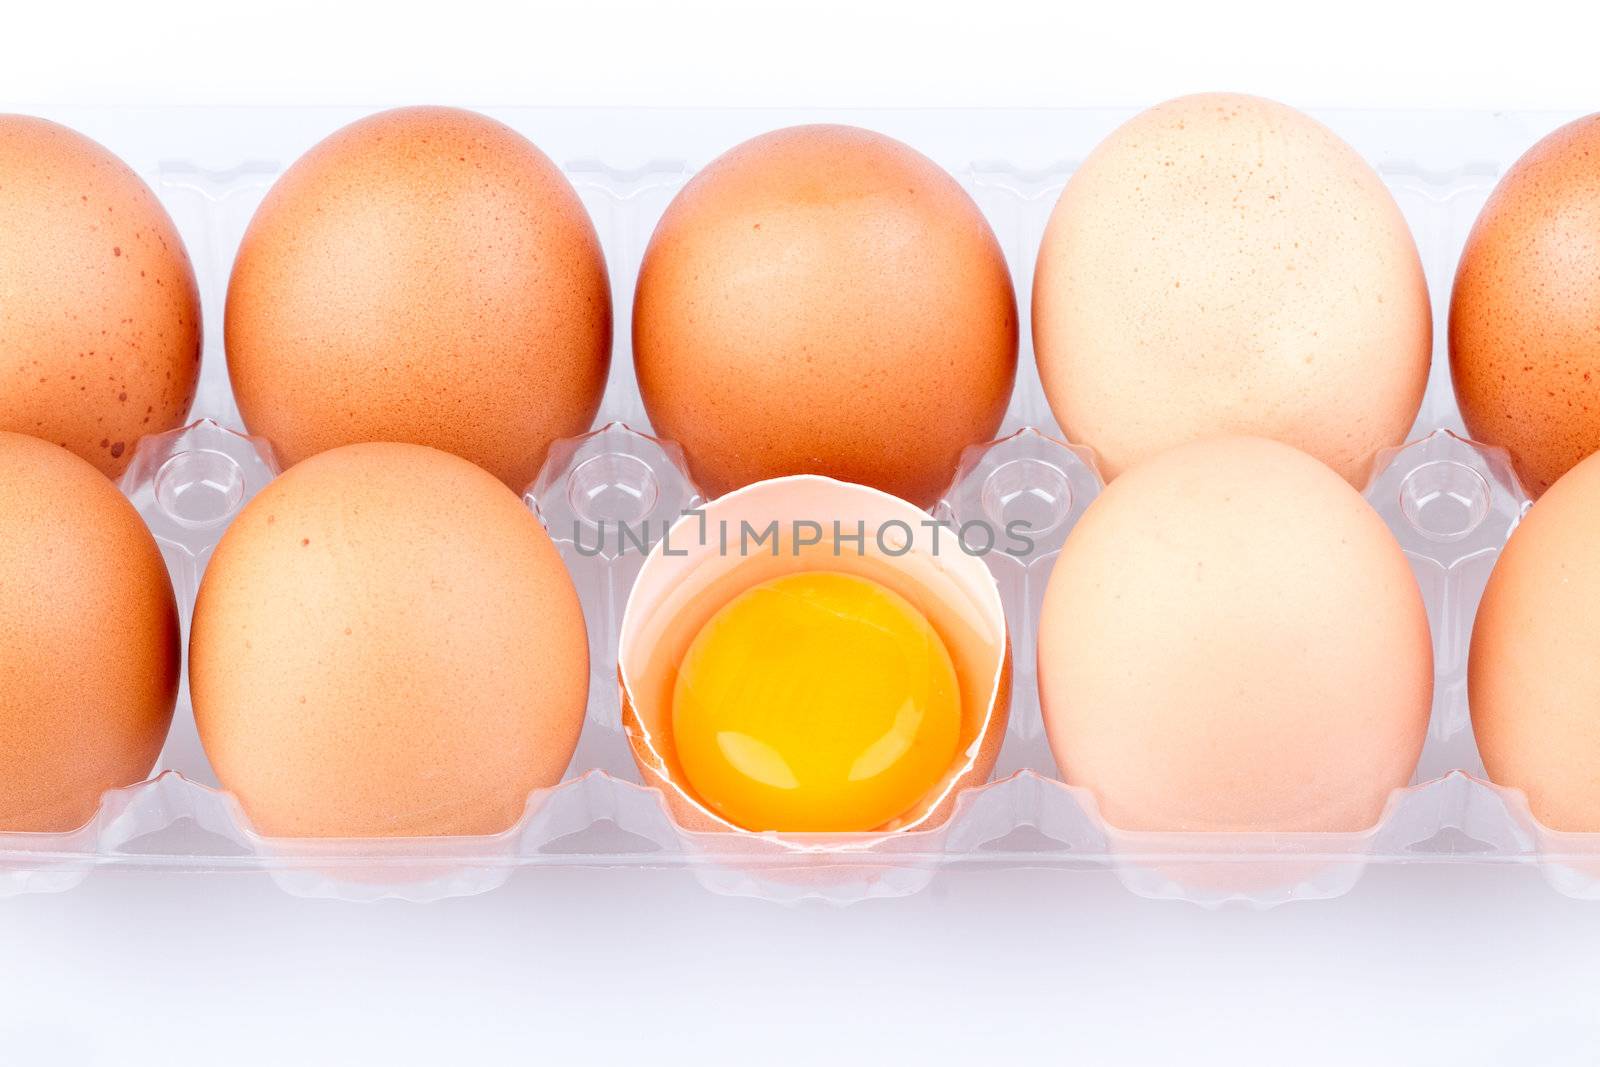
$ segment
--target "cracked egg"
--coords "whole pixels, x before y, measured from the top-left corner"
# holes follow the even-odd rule
[[[760,481],[684,514],[652,549],[639,574],[624,612],[619,650],[623,724],[645,783],[661,789],[677,822],[691,831],[884,834],[930,828],[947,818],[961,789],[988,781],[1003,739],[1010,698],[1010,649],[999,591],[980,553],[994,538],[970,537],[903,500],[864,486],[808,475]]]

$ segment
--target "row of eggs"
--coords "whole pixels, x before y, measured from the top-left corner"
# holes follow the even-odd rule
[[[1263,100],[1212,94],[1153,107],[1114,132],[1085,161],[1060,195],[1038,254],[1032,300],[1034,344],[1049,404],[1069,439],[1094,448],[1108,477],[1169,445],[1217,432],[1254,433],[1295,444],[1359,483],[1371,456],[1411,428],[1429,373],[1432,322],[1421,264],[1405,221],[1375,172],[1328,129],[1291,109]],[[1012,394],[1019,332],[1012,281],[989,224],[953,178],[908,146],[862,129],[817,125],[780,130],[739,145],[698,172],[664,213],[644,255],[633,306],[634,361],[651,424],[684,447],[699,483],[714,493],[784,473],[821,473],[882,488],[925,506],[945,487],[961,448],[991,438]],[[520,489],[532,481],[550,441],[587,430],[599,406],[612,346],[610,287],[595,229],[566,178],[537,148],[509,128],[470,111],[415,107],[374,115],[313,146],[273,187],[242,238],[228,291],[225,326],[229,373],[243,419],[290,463],[343,442],[399,439],[455,451]],[[177,231],[147,187],[99,145],[48,121],[0,116],[0,279],[7,297],[0,427],[52,439],[115,475],[138,437],[182,424],[197,384],[201,322],[194,277]],[[1474,438],[1507,448],[1535,494],[1600,444],[1593,239],[1600,212],[1586,160],[1600,138],[1600,119],[1584,120],[1551,134],[1510,171],[1479,219],[1462,258],[1450,317],[1453,381]]]
[[[1374,172],[1328,130],[1286,107],[1251,98],[1202,95],[1151,108],[1102,143],[1064,189],[1040,249],[1033,299],[1035,349],[1049,400],[1068,437],[1095,447],[1111,486],[1068,537],[1040,617],[1040,700],[1063,777],[1091,788],[1118,826],[1172,829],[1359,829],[1415,769],[1432,693],[1427,617],[1398,545],[1349,483],[1414,421],[1428,372],[1432,325],[1421,267],[1406,223]],[[228,293],[226,351],[242,418],[291,466],[235,520],[207,571],[191,633],[190,678],[198,725],[218,777],[266,833],[355,835],[493,832],[514,822],[529,791],[561,778],[581,727],[589,677],[582,613],[554,546],[511,491],[531,481],[551,440],[587,430],[598,408],[612,342],[609,285],[594,229],[562,173],[516,132],[470,112],[425,108],[382,113],[336,132],[284,173],[244,234]],[[669,206],[643,259],[634,305],[635,369],[652,424],[684,447],[697,481],[732,507],[785,475],[827,475],[926,507],[948,483],[961,449],[995,433],[1015,380],[1018,324],[1010,277],[988,223],[955,181],[906,145],[851,127],[801,127],[754,138],[705,167]],[[980,640],[903,566],[795,553],[792,567],[719,572],[675,636],[652,632],[625,707],[645,778],[670,790],[687,822],[786,830],[905,829],[936,815],[956,787],[985,777],[1004,721],[1009,652],[984,582],[964,580]],[[93,143],[49,122],[0,118],[1,428],[52,441],[115,475],[137,439],[186,418],[198,373],[200,315],[192,270],[171,222],[138,178]],[[61,830],[87,819],[101,791],[147,774],[172,716],[181,654],[171,591],[150,536],[110,484],[60,450],[8,433],[0,441],[6,763],[0,829]],[[1600,122],[1558,130],[1509,173],[1468,240],[1451,313],[1454,382],[1470,429],[1510,452],[1536,493],[1600,444],[1585,358],[1600,362],[1592,260],[1600,197],[1583,164]],[[1587,466],[1553,489],[1515,536],[1484,599],[1472,660],[1474,721],[1491,775],[1524,788],[1552,826],[1600,829],[1600,731],[1589,712],[1582,606],[1599,476]],[[831,499],[843,511],[895,507],[867,490]]]

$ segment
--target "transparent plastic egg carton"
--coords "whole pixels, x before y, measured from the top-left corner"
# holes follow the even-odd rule
[[[1484,782],[1466,705],[1466,658],[1474,608],[1498,553],[1528,504],[1502,453],[1464,441],[1449,382],[1444,326],[1455,262],[1468,230],[1499,175],[1533,142],[1571,116],[1549,114],[1316,112],[1381,172],[1417,237],[1434,302],[1434,372],[1410,443],[1375,457],[1367,493],[1410,557],[1432,621],[1437,677],[1429,736],[1413,784],[1394,793],[1378,825],[1359,833],[1132,833],[1105,825],[1090,794],[1057,781],[1040,718],[1034,664],[1037,610],[1059,545],[1101,486],[1091,453],[1063,442],[1045,402],[1024,327],[1017,387],[999,441],[969,449],[934,515],[952,520],[1029,521],[1036,541],[1029,557],[986,556],[1004,598],[1013,645],[1014,691],[1007,734],[993,781],[963,794],[951,819],[934,828],[884,837],[840,836],[802,844],[769,835],[687,832],[674,825],[658,793],[641,785],[620,721],[616,660],[622,609],[644,554],[605,531],[619,521],[660,528],[699,499],[675,446],[652,439],[632,371],[628,324],[637,266],[657,218],[695,169],[746,137],[789,124],[835,120],[872,128],[907,141],[956,175],[990,219],[1009,261],[1025,326],[1036,249],[1057,194],[1079,160],[1133,111],[837,111],[482,108],[528,136],[564,167],[595,220],[610,269],[617,326],[611,377],[595,432],[557,445],[526,498],[556,538],[584,602],[593,654],[588,720],[564,782],[531,796],[520,823],[495,837],[359,840],[263,839],[218,785],[198,742],[185,683],[167,744],[151,781],[108,793],[93,821],[71,834],[0,834],[0,894],[71,889],[99,868],[267,873],[291,894],[346,899],[433,899],[491,891],[523,867],[683,868],[716,894],[840,903],[917,893],[948,868],[1112,870],[1133,893],[1212,906],[1235,901],[1257,906],[1343,894],[1374,863],[1517,863],[1538,869],[1561,893],[1600,898],[1600,837],[1542,829],[1519,793]],[[178,223],[199,274],[206,324],[205,362],[192,426],[141,441],[122,485],[160,540],[187,626],[200,575],[228,521],[278,470],[269,442],[245,437],[229,390],[222,341],[222,310],[233,250],[273,178],[318,139],[371,109],[64,110],[45,114],[101,141],[149,181]]]

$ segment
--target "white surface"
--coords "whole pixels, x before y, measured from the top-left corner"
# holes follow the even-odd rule
[[[1591,1062],[1600,1056],[1600,906],[1562,899],[1527,870],[1451,868],[1374,870],[1349,897],[1253,914],[1138,901],[1103,873],[951,873],[919,897],[834,911],[711,898],[682,873],[524,873],[493,895],[435,905],[347,905],[291,900],[258,876],[195,878],[102,872],[72,894],[0,901],[0,1063],[566,1062],[649,1056],[665,1062],[923,1060],[1126,1062]],[[26,5],[6,11],[0,27],[0,109],[80,103],[346,102],[986,105],[1144,104],[1184,91],[1223,88],[1262,92],[1298,105],[1597,109],[1600,99],[1593,50],[1600,23],[1593,4],[1409,5],[1179,2],[1099,5],[815,2],[773,8],[747,3],[470,4],[207,3]]]
[[[1130,898],[1108,874],[949,874],[919,898],[833,910],[707,898],[685,874],[525,873],[494,895],[430,906],[315,903],[287,899],[262,877],[211,878],[99,875],[72,895],[13,899],[0,908],[0,943],[5,945],[0,1035],[6,1063],[574,1063],[1131,1063],[1591,1063],[1600,1038],[1595,1002],[1600,909],[1555,896],[1527,871],[1423,869],[1376,871],[1347,899],[1262,912],[1212,912]]]
[[[1206,88],[1261,92],[1301,106],[1453,107],[1498,109],[1591,108],[1600,92],[1593,49],[1600,15],[1588,0],[1461,0],[1447,5],[1400,0],[1344,0],[1314,4],[1284,0],[1144,0],[1086,3],[1014,0],[815,0],[777,4],[750,0],[567,0],[557,3],[480,0],[287,0],[250,4],[197,0],[149,4],[88,0],[82,3],[12,4],[0,35],[0,102],[17,103],[439,103],[855,105],[1130,105]]]

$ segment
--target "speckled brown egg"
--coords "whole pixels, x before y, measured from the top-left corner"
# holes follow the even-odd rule
[[[589,660],[584,621],[575,589],[550,538],[516,495],[480,468],[445,452],[410,444],[374,443],[340,447],[306,460],[274,480],[233,520],[206,571],[196,604],[190,647],[190,685],[200,737],[221,785],[235,794],[258,831],[277,836],[418,836],[495,833],[517,822],[531,791],[557,783],[571,758],[585,713]]]
[[[0,831],[69,831],[91,819],[104,791],[141,782],[153,767],[168,732],[178,688],[181,648],[176,604],[161,552],[134,507],[92,465],[55,445],[24,435],[0,431]]]
[[[1600,448],[1600,114],[1561,127],[1531,148],[1501,180],[1473,226],[1460,260],[1451,301],[1449,328],[1452,381],[1465,424],[1474,439],[1508,448],[1519,477],[1532,495],[1538,496],[1574,464]]]
[[[1600,456],[1590,456],[1560,477],[1521,520],[1492,571],[1475,618],[1469,661],[1469,700],[1475,737],[1488,774],[1492,781],[1524,790],[1534,814],[1547,826],[1564,831],[1600,832],[1600,614],[1600,539]]]
[[[1355,484],[1364,481],[1375,452],[1403,441],[1419,410],[1431,361],[1431,306],[1418,253],[1403,215],[1375,172],[1331,130],[1288,106],[1249,96],[1212,94],[1176,99],[1140,113],[1101,143],[1068,182],[1052,214],[1038,257],[1033,290],[1033,334],[1041,377],[1051,407],[1068,438],[1095,448],[1108,478],[1166,447],[1217,434],[1251,434],[1287,442],[1321,459]]]
[[[351,124],[314,146],[281,177],[257,211],[241,243],[229,287],[225,326],[228,363],[240,412],[251,432],[267,436],[286,465],[344,443],[387,440],[426,444],[470,459],[520,491],[534,479],[552,440],[587,431],[597,412],[609,364],[612,324],[607,272],[594,227],[570,183],[550,160],[519,133],[485,116],[453,108],[419,107],[384,112]]]
[[[775,131],[743,143],[706,166],[674,199],[654,232],[641,266],[634,306],[633,341],[640,390],[654,430],[682,445],[698,483],[714,495],[767,477],[818,473],[873,486],[927,507],[950,482],[963,447],[990,439],[1000,425],[1016,376],[1017,320],[1010,275],[991,229],[966,191],[931,160],[888,136],[846,126],[803,126]]]
[[[53,122],[17,115],[0,115],[0,429],[29,434],[66,447],[112,477],[122,473],[140,437],[181,426],[194,399],[201,354],[201,314],[194,272],[177,230],[154,194],[127,166],[96,142]]]
[[[1430,632],[1423,599],[1402,549],[1371,505],[1328,467],[1284,444],[1260,438],[1224,437],[1183,444],[1132,467],[1092,503],[1069,536],[1054,566],[1040,613],[1037,680],[1049,742],[1065,781],[1092,790],[1107,821],[1122,829],[1161,831],[1358,831],[1375,824],[1392,790],[1405,786],[1417,766],[1430,713],[1433,676]]]

